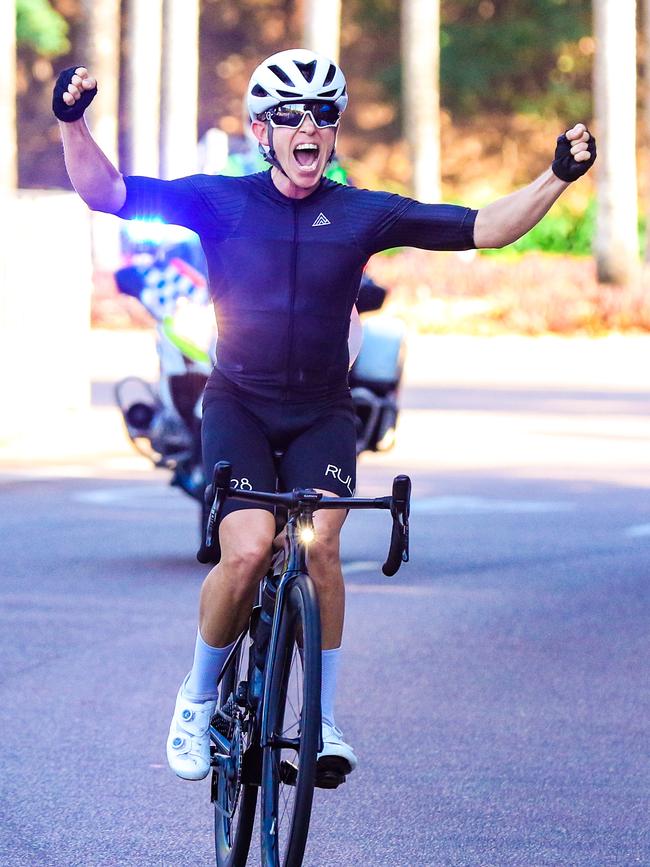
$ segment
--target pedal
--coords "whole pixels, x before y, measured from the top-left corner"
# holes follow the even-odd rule
[[[339,756],[323,756],[317,760],[315,787],[326,789],[334,789],[345,782],[347,776],[350,772],[350,765],[347,760]]]
[[[295,786],[297,780],[298,770],[297,765],[283,759],[280,764],[280,781],[286,785]]]
[[[349,770],[349,766],[348,762],[337,757],[333,757],[323,766],[321,766],[321,760],[318,762],[315,780],[315,786],[319,788],[328,789],[334,789],[346,781],[346,774]],[[280,763],[280,779],[283,784],[292,786],[296,785],[298,770],[298,766],[291,762],[284,760]],[[346,773],[342,770],[345,769]]]
[[[232,738],[233,722],[232,716],[234,707],[233,699],[229,699],[223,707],[217,709],[211,720],[211,725],[221,734],[228,739]]]
[[[332,771],[317,771],[315,781],[315,787],[325,789],[336,789],[342,784],[346,782],[346,776]]]

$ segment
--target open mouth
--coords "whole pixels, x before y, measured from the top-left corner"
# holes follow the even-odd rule
[[[303,143],[296,146],[293,152],[294,157],[301,169],[308,170],[314,169],[317,164],[320,150],[318,145],[314,143]]]

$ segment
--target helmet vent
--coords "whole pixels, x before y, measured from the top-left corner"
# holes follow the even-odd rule
[[[278,89],[276,90],[277,94],[284,98],[295,99],[299,99],[301,95],[299,93]]]
[[[275,74],[283,83],[291,87],[296,87],[295,83],[291,80],[287,73],[278,65],[269,65],[269,70]]]
[[[311,83],[314,77],[315,72],[316,70],[317,62],[316,60],[306,63],[295,62],[295,66],[299,69],[305,80],[309,83]]]
[[[256,97],[265,97],[269,96],[268,92],[259,84],[255,84],[251,92],[252,95]]]
[[[335,96],[337,92],[337,89],[333,89],[331,90],[325,91],[321,91],[319,94],[319,98],[327,98]]]
[[[328,72],[326,77],[323,82],[323,86],[329,85],[333,81],[336,74],[336,67],[334,64],[330,64]]]

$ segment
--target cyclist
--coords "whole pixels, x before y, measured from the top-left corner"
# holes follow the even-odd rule
[[[373,253],[400,245],[436,250],[502,247],[516,240],[537,223],[571,182],[586,172],[595,159],[595,141],[580,123],[558,138],[553,165],[528,186],[477,211],[459,206],[425,204],[395,195],[341,185],[322,177],[334,153],[339,123],[348,101],[345,77],[335,62],[307,50],[295,49],[273,55],[255,69],[246,92],[252,130],[271,169],[245,177],[196,175],[171,181],[122,176],[95,144],[81,116],[96,93],[96,82],[83,66],[61,72],[54,91],[53,108],[59,118],[68,173],[75,189],[91,208],[127,219],[155,215],[198,232],[206,255],[219,333],[217,362],[205,391],[202,437],[206,471],[219,459],[231,461],[236,487],[274,490],[277,474],[282,490],[309,486],[336,496],[352,495],[355,485],[355,430],[347,380],[350,318],[364,265]],[[219,530],[221,561],[206,577],[200,593],[199,623],[192,668],[179,689],[167,745],[169,765],[183,779],[202,779],[210,767],[208,727],[216,702],[215,682],[232,644],[247,622],[260,576],[268,569],[276,525],[270,511],[228,499]],[[333,711],[344,614],[344,586],[339,557],[339,535],[345,516],[325,510],[315,515],[316,540],[310,548],[309,565],[320,599],[323,643],[322,690],[323,749],[318,764],[334,761],[350,773],[358,760],[336,725]],[[273,452],[284,451],[276,468]]]

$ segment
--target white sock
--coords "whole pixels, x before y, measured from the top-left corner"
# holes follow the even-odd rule
[[[192,668],[189,674],[183,691],[185,696],[192,701],[201,701],[216,700],[218,691],[216,682],[225,661],[235,642],[225,647],[212,647],[203,640],[198,629]]]
[[[334,714],[334,706],[337,682],[338,672],[340,661],[341,647],[322,651],[322,672],[321,705],[322,721],[331,725],[335,725]]]

